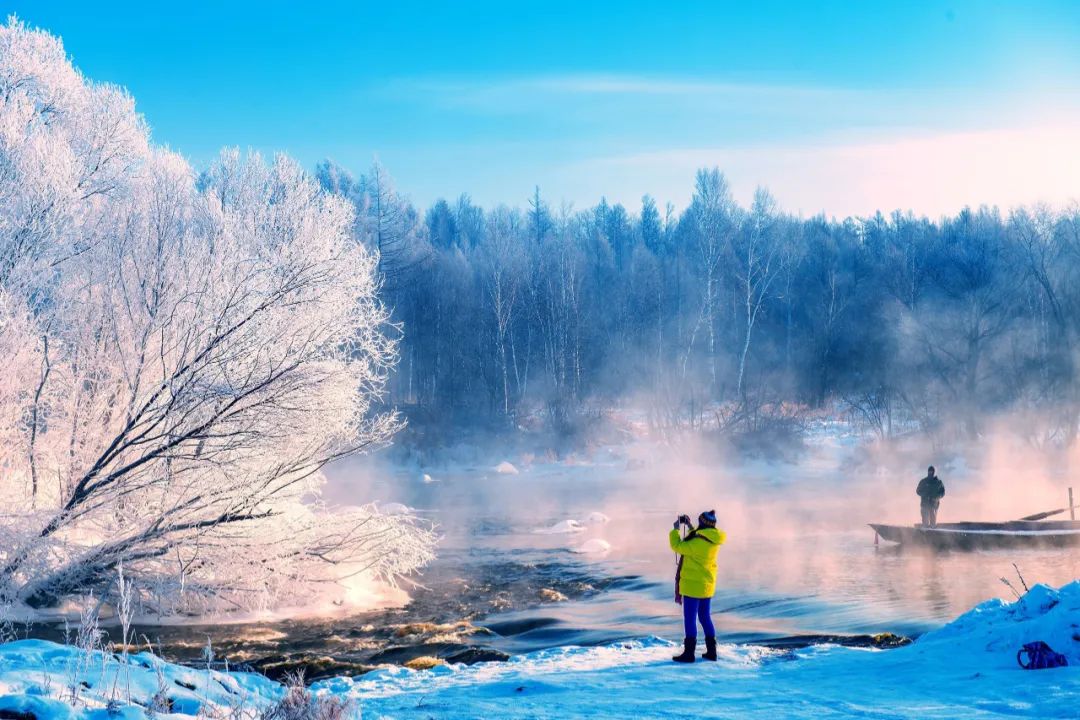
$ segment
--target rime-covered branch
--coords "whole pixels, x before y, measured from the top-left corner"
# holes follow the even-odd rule
[[[117,89],[88,82],[71,67],[56,39],[13,22],[0,28],[0,253],[0,361],[7,370],[0,384],[1,437],[5,512],[0,518],[0,595],[37,606],[59,603],[65,596],[99,589],[121,564],[164,611],[211,604],[261,605],[310,592],[314,585],[365,571],[392,581],[431,559],[432,530],[406,516],[382,517],[374,508],[334,509],[320,504],[321,468],[330,461],[382,445],[400,427],[400,419],[383,405],[384,382],[397,359],[397,342],[387,334],[388,315],[377,295],[376,256],[354,238],[354,208],[325,192],[294,163],[226,152],[199,178],[181,157],[152,146],[130,98]]]

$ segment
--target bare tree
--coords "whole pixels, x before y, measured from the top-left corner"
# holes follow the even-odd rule
[[[488,230],[484,248],[485,290],[494,322],[496,348],[499,355],[503,412],[508,418],[511,414],[510,363],[508,348],[508,340],[511,326],[515,318],[524,267],[522,260],[522,249],[517,231],[517,219],[509,209],[500,207],[488,215]]]
[[[994,393],[1005,389],[1003,385],[990,386],[989,381],[997,375],[996,357],[997,341],[1003,337],[1016,317],[1017,309],[1013,303],[1019,286],[1009,271],[1015,261],[1005,237],[1005,229],[995,211],[982,207],[979,211],[964,210],[957,218],[946,221],[931,274],[934,281],[937,303],[927,306],[920,314],[920,346],[936,376],[948,391],[968,433],[977,434],[982,410],[995,400]]]
[[[716,309],[719,280],[721,276],[721,262],[729,254],[732,242],[740,223],[739,210],[732,197],[728,183],[723,173],[716,168],[698,170],[694,195],[687,213],[690,233],[696,245],[699,265],[698,269],[703,278],[701,309],[698,325],[705,324],[708,338],[708,354],[710,383],[713,393],[718,390],[717,316]],[[693,345],[696,330],[691,335],[688,347]]]
[[[408,202],[398,194],[393,181],[386,169],[376,160],[366,175],[361,178],[358,187],[357,207],[359,235],[362,241],[375,250],[378,258],[377,273],[388,292],[392,293],[408,283],[412,271],[427,258],[427,254],[416,242],[420,224],[419,216]]]
[[[745,399],[744,387],[746,363],[750,350],[754,329],[763,306],[774,294],[774,284],[780,274],[781,264],[780,245],[774,236],[777,210],[775,201],[765,188],[757,188],[746,231],[746,237],[742,247],[737,248],[736,256],[739,282],[743,290],[745,321],[744,339],[739,361],[737,383],[737,397]]]

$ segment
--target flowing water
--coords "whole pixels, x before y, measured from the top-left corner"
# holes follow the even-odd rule
[[[309,679],[336,674],[357,674],[379,662],[401,663],[420,656],[437,656],[452,662],[488,660],[551,646],[599,644],[651,634],[677,640],[681,635],[679,609],[673,601],[674,558],[665,539],[675,515],[716,507],[729,541],[721,548],[718,588],[713,607],[719,637],[724,641],[788,643],[793,636],[893,633],[912,637],[940,625],[986,598],[1013,594],[1000,578],[1022,587],[1014,562],[1027,581],[1060,584],[1080,577],[1080,552],[1070,549],[987,552],[929,552],[876,543],[866,521],[917,514],[917,506],[909,500],[902,508],[876,483],[837,478],[833,459],[790,466],[742,466],[734,473],[704,466],[660,469],[614,457],[588,465],[537,465],[518,474],[500,474],[488,468],[462,468],[426,481],[420,472],[369,473],[350,466],[335,468],[331,494],[405,503],[438,524],[443,536],[438,559],[419,579],[407,606],[332,619],[233,625],[146,626],[137,628],[170,660],[197,661],[209,639],[218,657],[249,664],[274,676],[303,667]],[[612,547],[605,553],[575,553],[591,539],[602,539]],[[610,522],[585,522],[592,512],[608,514]],[[560,532],[571,518],[582,523],[578,532]]]

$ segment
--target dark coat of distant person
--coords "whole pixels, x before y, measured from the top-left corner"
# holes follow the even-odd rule
[[[919,481],[916,492],[921,498],[922,504],[929,505],[938,505],[945,494],[945,488],[941,479],[935,474],[929,474]]]

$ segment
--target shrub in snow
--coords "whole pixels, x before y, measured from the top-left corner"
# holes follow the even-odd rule
[[[259,713],[258,720],[343,720],[354,716],[354,708],[346,698],[325,694],[315,695],[305,685],[302,674],[292,675],[287,681],[285,693],[279,701]]]
[[[67,596],[110,587],[121,559],[143,607],[167,611],[217,604],[250,607],[309,592],[311,586],[364,570],[391,579],[430,560],[434,534],[407,516],[386,517],[373,508],[331,509],[320,504],[321,468],[331,460],[379,446],[400,426],[397,415],[374,411],[396,356],[396,345],[383,331],[388,314],[377,298],[376,258],[350,236],[354,211],[344,200],[326,195],[294,162],[278,157],[272,164],[228,150],[200,176],[180,156],[153,146],[131,97],[118,88],[88,82],[70,64],[58,39],[12,21],[0,27],[0,379],[0,491],[6,510],[0,518],[0,601],[53,607]]]

